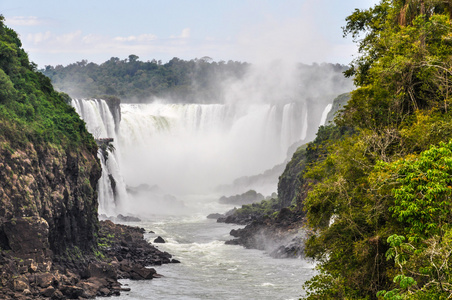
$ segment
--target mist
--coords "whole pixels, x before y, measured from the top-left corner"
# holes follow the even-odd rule
[[[343,79],[341,72],[345,67],[327,64],[321,65],[293,65],[280,62],[273,62],[266,65],[253,65],[239,81],[233,78],[224,81],[218,88],[223,96],[219,104],[181,104],[173,100],[159,99],[149,104],[123,104],[119,140],[121,155],[121,167],[127,184],[135,186],[141,184],[156,185],[170,194],[211,193],[218,185],[230,183],[239,177],[256,175],[284,162],[287,158],[289,147],[295,143],[304,143],[314,138],[325,109],[338,94],[350,91],[352,86],[350,80]],[[271,188],[265,188],[264,193],[276,191],[276,181]]]
[[[255,178],[260,174],[272,174],[269,180],[256,180],[253,184],[241,186],[229,193],[242,193],[251,188],[268,196],[277,190],[277,176],[268,170],[277,170],[289,160],[296,147],[313,139],[335,97],[354,89],[352,80],[343,76],[346,66],[332,63],[312,63],[312,61],[327,61],[332,50],[324,35],[318,32],[312,16],[301,19],[278,20],[270,18],[249,26],[241,32],[236,47],[230,52],[233,57],[246,57],[249,62],[229,61],[217,61],[207,56],[189,60],[174,58],[165,63],[155,60],[142,62],[136,54],[124,59],[114,57],[99,65],[85,61],[72,64],[66,67],[50,67],[45,70],[60,91],[69,91],[71,97],[90,98],[106,94],[112,94],[121,98],[121,121],[115,139],[117,161],[124,184],[128,189],[129,195],[118,208],[144,213],[143,209],[170,213],[187,211],[193,195],[212,195],[213,200],[220,195],[218,187],[232,184],[245,176]],[[307,14],[312,1],[308,1],[304,6]]]

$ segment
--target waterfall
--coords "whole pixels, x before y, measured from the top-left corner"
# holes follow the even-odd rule
[[[321,117],[319,126],[321,126],[325,125],[328,114],[331,110],[333,105],[332,104],[328,104],[325,108],[323,112],[322,111],[322,115]]]
[[[176,195],[197,194],[211,191],[219,185],[230,183],[239,177],[259,174],[285,161],[288,148],[295,143],[306,138],[308,132],[316,131],[318,128],[308,128],[308,117],[313,119],[318,125],[321,117],[308,113],[308,106],[304,103],[266,104],[169,104],[156,102],[149,104],[121,104],[120,124],[115,124],[114,115],[104,100],[79,100],[73,99],[72,105],[87,124],[88,130],[94,134],[96,138],[114,138],[115,151],[99,152],[103,170],[99,186],[99,212],[110,215],[129,211],[131,201],[126,189],[126,183],[133,188],[143,184],[165,193]],[[275,191],[277,182],[273,182]]]
[[[102,168],[102,174],[98,184],[99,214],[115,215],[124,211],[124,206],[128,201],[128,196],[126,190],[126,186],[121,174],[119,166],[119,154],[120,150],[117,143],[117,137],[115,128],[119,126],[114,122],[120,119],[113,115],[119,112],[112,112],[105,100],[100,100],[72,99],[71,104],[85,122],[88,130],[96,139],[109,138],[114,138],[112,143],[115,150],[113,151],[107,147],[109,145],[104,145],[104,151],[101,146],[98,151],[98,157],[100,160]]]
[[[151,104],[121,104],[122,118],[118,138],[121,151],[121,166],[126,182],[136,184],[145,183],[158,186],[172,193],[198,192],[232,181],[241,176],[258,174],[284,161],[288,147],[299,140],[307,128],[302,116],[307,107],[296,103],[282,105],[260,104],[173,104],[153,103]]]

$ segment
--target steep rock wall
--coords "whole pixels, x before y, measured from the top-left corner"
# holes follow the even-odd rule
[[[100,165],[94,149],[83,148],[75,150],[64,150],[52,144],[35,145],[28,143],[25,147],[18,149],[13,149],[5,138],[0,137],[0,191],[0,248],[12,250],[20,232],[13,229],[25,221],[33,228],[39,228],[38,224],[46,223],[47,230],[37,231],[39,235],[48,234],[47,240],[44,236],[42,247],[46,248],[47,243],[51,251],[56,255],[62,255],[68,247],[77,247],[81,250],[88,250],[93,244],[98,225],[97,212],[97,198],[96,185],[101,173]],[[33,256],[36,250],[31,244],[29,253],[23,252],[23,256]]]
[[[301,185],[303,180],[299,174],[305,169],[307,157],[306,156],[306,144],[297,149],[292,158],[287,164],[285,170],[279,178],[278,185],[278,197],[280,201],[282,207],[287,207],[292,204],[296,204],[296,197],[300,190]]]

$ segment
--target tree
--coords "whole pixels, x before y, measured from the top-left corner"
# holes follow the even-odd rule
[[[386,254],[388,261],[393,259],[399,272],[394,278],[394,282],[401,286],[390,291],[383,290],[378,294],[386,299],[396,299],[396,297],[418,299],[423,297],[427,299],[445,299],[452,295],[452,271],[449,267],[449,262],[452,250],[452,142],[442,143],[438,146],[434,146],[418,155],[412,155],[393,163],[380,165],[391,170],[394,181],[397,185],[392,191],[394,195],[394,203],[389,209],[405,229],[405,235],[409,238],[407,243],[405,237],[395,234],[391,235],[387,240],[391,247]]]
[[[129,62],[134,62],[138,61],[139,57],[136,55],[132,54],[127,58],[129,58]]]
[[[376,299],[381,296],[387,299],[439,299],[448,293],[450,281],[448,264],[451,251],[450,235],[451,211],[450,190],[452,173],[449,166],[452,156],[449,141],[452,137],[450,125],[450,85],[452,65],[452,28],[449,9],[450,1],[383,0],[368,10],[357,10],[347,18],[344,34],[350,34],[359,44],[360,54],[345,75],[353,76],[357,87],[341,114],[335,121],[337,126],[351,128],[355,134],[342,141],[332,141],[328,148],[326,157],[322,157],[309,167],[305,175],[314,183],[304,203],[309,226],[314,232],[306,242],[306,255],[318,260],[319,273],[307,283],[308,299]],[[431,144],[446,142],[430,149]]]

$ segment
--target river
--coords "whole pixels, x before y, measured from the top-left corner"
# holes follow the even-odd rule
[[[220,104],[121,104],[121,111],[112,111],[104,100],[73,100],[72,104],[87,124],[89,131],[99,138],[113,138],[115,151],[106,156],[99,152],[104,173],[99,182],[99,213],[111,216],[121,213],[139,216],[143,222],[130,224],[146,228],[145,238],[151,242],[158,236],[162,236],[168,243],[158,245],[160,249],[168,252],[183,263],[156,267],[157,272],[165,277],[148,281],[121,281],[132,289],[124,293],[118,299],[296,299],[303,295],[302,284],[314,274],[313,264],[302,259],[274,259],[262,251],[246,249],[240,246],[224,245],[225,241],[232,238],[228,233],[238,225],[220,224],[206,218],[209,213],[225,212],[231,208],[218,203],[219,196],[233,194],[219,191],[214,187],[229,183],[240,176],[260,174],[285,160],[289,146],[306,137],[308,128],[308,112],[306,103],[226,105]],[[241,187],[241,193],[254,188],[267,196],[276,190],[277,178],[273,178],[271,184]],[[311,123],[319,124],[320,116],[310,113]],[[185,196],[200,192],[202,196]],[[120,125],[114,116],[120,114]],[[205,193],[217,193],[209,196]]]
[[[232,238],[229,234],[230,230],[240,226],[228,224],[218,223],[214,220],[207,219],[202,213],[189,216],[150,216],[148,220],[132,225],[138,225],[146,229],[145,239],[152,242],[157,236],[161,236],[166,240],[166,244],[157,244],[159,249],[170,253],[182,263],[178,264],[171,264],[155,267],[158,273],[165,277],[146,281],[121,280],[123,286],[132,288],[130,292],[123,292],[117,299],[217,299],[298,299],[303,295],[302,284],[314,275],[313,264],[303,259],[276,259],[259,250],[246,249],[241,246],[225,245],[223,242]],[[152,229],[156,234],[149,233]]]

